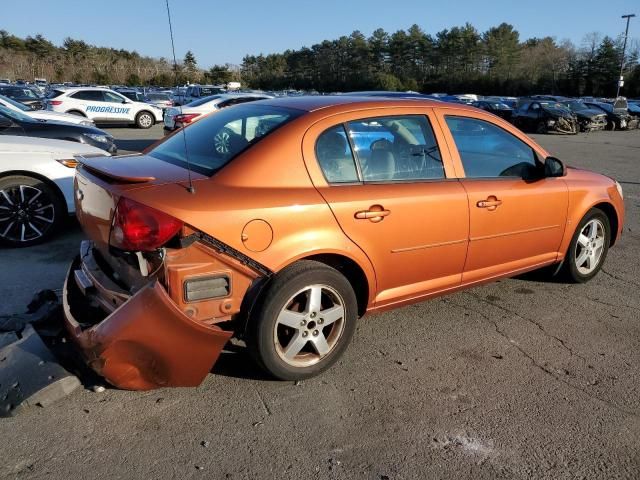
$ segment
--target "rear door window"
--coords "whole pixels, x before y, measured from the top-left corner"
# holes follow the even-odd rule
[[[318,138],[316,145],[316,156],[321,169],[328,183],[336,184],[343,183],[354,183],[359,182],[355,161],[344,126],[342,125],[337,125],[323,132]]]
[[[79,100],[104,102],[104,100],[102,92],[97,90],[89,90],[85,91],[79,91],[69,96],[72,98]]]
[[[346,123],[348,134],[355,148],[356,157],[360,165],[364,182],[420,181],[445,178],[444,168],[437,143],[427,117],[422,115],[409,115],[369,118]]]

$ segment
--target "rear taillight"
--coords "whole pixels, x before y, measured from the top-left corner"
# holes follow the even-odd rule
[[[185,124],[192,122],[192,121],[196,118],[201,115],[200,114],[196,114],[192,113],[193,114],[179,114],[174,117],[174,122],[179,122]]]
[[[183,222],[163,212],[126,198],[121,197],[117,205],[110,237],[110,245],[120,249],[130,251],[153,251],[163,246],[179,232],[183,226]]]
[[[57,106],[62,104],[63,102],[59,100],[49,100],[48,102],[50,105]]]

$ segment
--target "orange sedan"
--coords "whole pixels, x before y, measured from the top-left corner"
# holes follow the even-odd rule
[[[624,209],[620,184],[605,176],[567,167],[510,124],[486,112],[466,106],[419,100],[383,100],[364,97],[319,96],[267,100],[229,108],[194,124],[157,145],[145,154],[110,158],[81,158],[76,178],[77,215],[89,240],[83,242],[65,283],[64,306],[68,332],[80,346],[90,366],[117,387],[132,389],[197,385],[204,379],[231,336],[244,340],[258,363],[275,378],[291,380],[312,377],[332,365],[348,347],[358,317],[544,267],[574,282],[588,281],[602,268],[608,250],[622,235]]]

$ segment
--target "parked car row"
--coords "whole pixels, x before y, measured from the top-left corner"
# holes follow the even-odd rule
[[[552,132],[570,134],[600,130],[627,130],[640,128],[640,107],[636,104],[621,98],[611,102],[587,99],[545,98],[538,96],[518,99],[513,106],[509,106],[503,101],[495,101],[481,100],[472,104],[507,119],[523,130],[539,133]]]

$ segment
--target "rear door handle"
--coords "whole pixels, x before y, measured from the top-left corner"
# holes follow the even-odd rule
[[[380,205],[373,205],[367,210],[359,211],[354,214],[355,219],[368,219],[372,222],[375,223],[382,221],[384,217],[388,216],[391,212]]]
[[[496,208],[502,204],[502,201],[498,199],[494,196],[490,196],[485,200],[478,201],[476,205],[480,208],[486,208],[491,211],[496,209]]]

